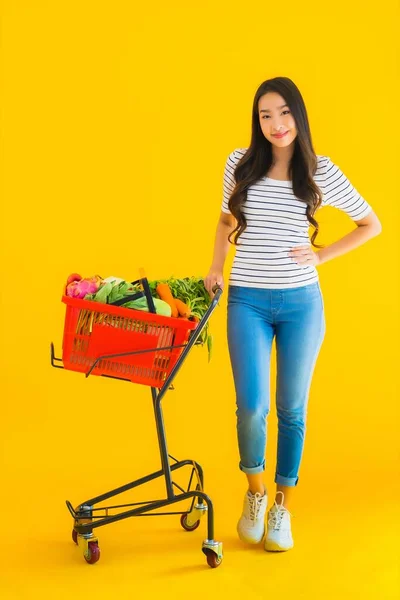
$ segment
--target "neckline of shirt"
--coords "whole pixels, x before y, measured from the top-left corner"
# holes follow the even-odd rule
[[[285,187],[289,187],[292,186],[292,180],[279,180],[271,178],[267,176],[263,177],[266,181],[270,181],[274,183],[279,184]]]

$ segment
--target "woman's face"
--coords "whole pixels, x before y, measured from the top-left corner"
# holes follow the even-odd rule
[[[290,110],[282,96],[275,92],[268,92],[261,97],[258,103],[259,122],[264,135],[275,147],[285,147],[291,144],[297,136],[296,124]],[[280,133],[284,133],[284,137],[274,137]]]

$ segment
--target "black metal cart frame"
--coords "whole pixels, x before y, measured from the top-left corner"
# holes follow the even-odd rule
[[[115,354],[103,355],[97,358],[85,375],[89,376],[100,360],[124,356],[179,348],[183,349],[176,363],[160,388],[151,387],[151,392],[161,460],[161,469],[148,475],[81,503],[75,509],[67,499],[66,504],[74,522],[72,535],[73,539],[82,549],[86,562],[93,563],[99,559],[100,552],[94,530],[105,525],[131,517],[142,516],[181,515],[181,526],[188,531],[193,531],[199,526],[201,517],[207,512],[207,539],[203,542],[202,551],[206,555],[209,566],[216,567],[222,562],[222,543],[214,540],[214,512],[212,500],[204,491],[204,476],[202,467],[194,460],[177,460],[168,453],[165,428],[161,403],[168,389],[173,389],[173,382],[176,376],[192,347],[201,343],[199,337],[218,303],[223,290],[218,286],[214,286],[215,294],[206,312],[195,329],[191,331],[189,339],[185,344],[160,347]],[[113,497],[163,476],[165,480],[166,497],[162,499],[94,508],[98,504]],[[172,479],[172,473],[185,466],[192,466],[188,487],[186,491]],[[191,500],[190,510],[186,511],[152,513],[151,512],[185,500]],[[62,359],[54,357],[54,343],[51,343],[51,366],[63,369]],[[109,375],[102,376],[129,382],[129,380]],[[197,481],[195,489],[191,490],[194,474]],[[109,512],[122,508],[127,510],[113,514]]]

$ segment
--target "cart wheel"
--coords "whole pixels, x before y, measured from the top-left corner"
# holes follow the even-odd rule
[[[218,558],[217,554],[211,550],[207,549],[203,552],[205,552],[207,558],[207,562],[210,567],[212,568],[216,568],[221,564],[223,559],[222,558]]]
[[[73,528],[72,533],[72,538],[75,544],[78,544],[78,534]]]
[[[180,522],[182,527],[187,531],[193,531],[198,528],[199,524],[200,524],[200,520],[196,521],[193,525],[188,525],[187,520],[187,513],[185,513],[181,515],[181,517]]]
[[[100,549],[97,542],[89,542],[88,545],[88,553],[84,555],[84,557],[87,563],[92,564],[96,563],[100,558]]]

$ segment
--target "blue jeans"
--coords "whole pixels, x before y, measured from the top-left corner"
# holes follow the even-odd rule
[[[270,411],[270,360],[273,339],[276,335],[277,369],[276,392],[276,404],[278,423],[277,461],[274,482],[286,486],[296,486],[304,445],[308,397],[314,368],[325,333],[324,305],[319,282],[308,285],[294,288],[277,289],[253,288],[230,285],[228,289],[228,344],[236,394],[237,432],[240,458],[239,467],[244,473],[255,474],[264,471],[267,427],[267,417]]]

